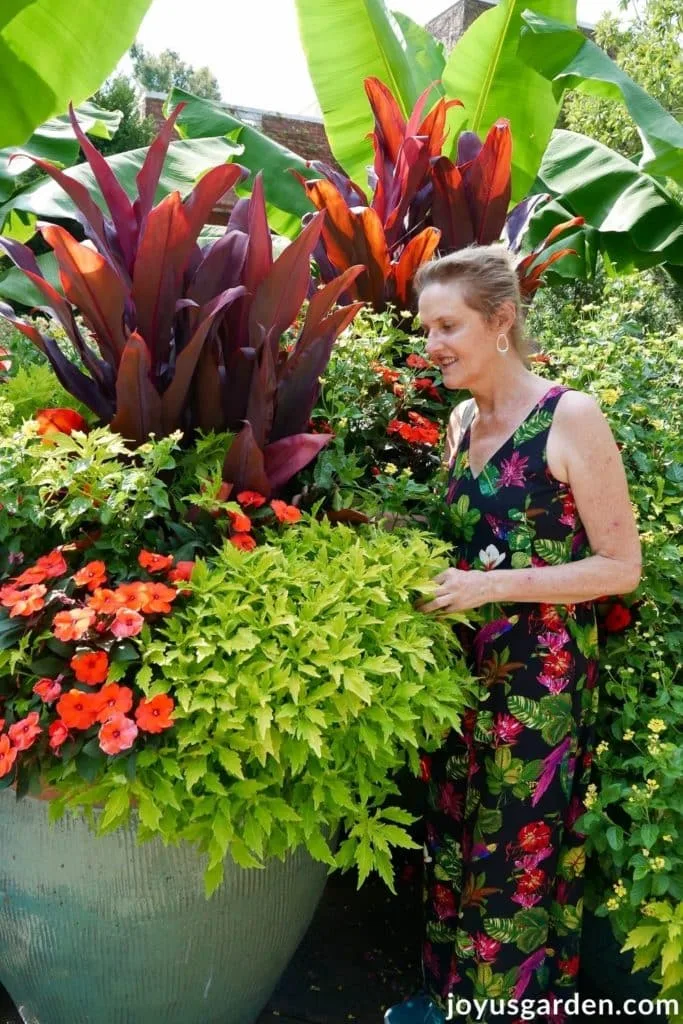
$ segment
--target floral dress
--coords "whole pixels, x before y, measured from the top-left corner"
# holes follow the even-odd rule
[[[583,902],[584,836],[573,827],[583,810],[590,769],[597,704],[597,629],[593,602],[570,605],[519,603],[485,605],[485,625],[460,631],[470,665],[479,682],[478,703],[465,714],[462,732],[451,731],[440,750],[421,759],[427,793],[424,889],[425,915],[423,970],[429,994],[450,1020],[521,1021],[521,1012],[502,1014],[500,1000],[564,1000],[576,993]],[[546,461],[546,443],[555,407],[566,387],[552,387],[475,478],[469,467],[469,427],[450,466],[446,498],[457,567],[464,570],[556,565],[584,558],[591,553],[569,486],[552,477]],[[495,1000],[496,1010],[483,1016],[452,1014],[458,999]],[[563,1021],[562,1010],[545,1015],[540,1001],[537,1021]]]

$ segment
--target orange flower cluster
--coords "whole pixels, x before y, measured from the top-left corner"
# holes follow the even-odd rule
[[[230,520],[232,532],[229,540],[232,545],[243,551],[251,551],[258,545],[251,532],[253,524],[249,516],[243,512],[228,510],[227,514]],[[301,512],[298,508],[278,499],[272,499],[269,504],[272,512],[280,523],[289,524],[297,522],[301,519]],[[267,499],[257,491],[245,490],[237,494],[237,500],[244,510],[250,508],[257,509],[267,504]]]
[[[34,418],[38,423],[38,434],[46,438],[58,433],[70,434],[77,430],[84,432],[88,431],[87,421],[77,411],[67,408],[47,408],[35,411]]]
[[[180,592],[177,585],[189,581],[195,564],[188,561],[175,563],[173,556],[142,550],[137,562],[151,574],[165,572],[170,585],[154,580],[133,580],[109,589],[107,567],[103,561],[93,560],[71,575],[63,551],[78,550],[74,544],[48,553],[0,588],[0,607],[8,609],[10,618],[37,616],[35,627],[44,632],[49,598],[60,608],[51,618],[52,634],[63,643],[86,644],[65,659],[64,671],[54,678],[40,677],[31,688],[41,707],[5,728],[5,720],[0,720],[0,778],[12,772],[20,754],[31,749],[46,731],[47,745],[56,755],[67,741],[95,726],[100,749],[111,756],[131,748],[139,733],[159,733],[173,726],[174,699],[164,694],[138,699],[133,715],[129,715],[136,700],[132,688],[108,681],[111,665],[108,651],[114,640],[139,635],[147,616],[168,614]],[[50,584],[59,580],[59,592],[48,596]],[[67,597],[69,584],[83,596]],[[74,682],[70,689],[62,683],[69,675]]]
[[[400,371],[389,368],[380,363],[375,361],[370,364],[371,368],[382,380],[386,385],[390,386],[396,383],[400,377]]]
[[[438,425],[414,411],[410,411],[407,416],[411,422],[407,423],[395,419],[391,420],[387,427],[387,434],[397,434],[405,441],[412,444],[423,444],[431,446],[437,443],[439,439],[439,429]]]

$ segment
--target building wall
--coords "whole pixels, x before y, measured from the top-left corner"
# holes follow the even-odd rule
[[[497,4],[498,0],[458,0],[426,24],[426,28],[440,41],[444,43],[447,53],[451,51],[459,39],[475,20],[482,14]],[[578,27],[588,38],[592,38],[594,34],[592,27],[583,23],[579,23]]]

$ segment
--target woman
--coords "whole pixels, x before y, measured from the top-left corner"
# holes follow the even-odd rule
[[[641,571],[640,545],[621,458],[608,424],[593,397],[540,378],[528,369],[517,278],[511,255],[501,246],[472,247],[423,266],[416,278],[420,318],[427,335],[427,355],[441,369],[445,387],[473,395],[454,409],[448,426],[445,457],[449,467],[446,501],[451,508],[455,563],[435,579],[436,593],[421,609],[431,615],[479,608],[486,623],[463,633],[463,645],[479,687],[479,703],[465,714],[461,733],[452,731],[437,754],[423,758],[423,777],[427,783],[425,877],[424,993],[386,1011],[385,1024],[439,1024],[443,1021],[564,1020],[560,1002],[576,994],[585,856],[582,835],[572,827],[582,812],[589,776],[597,702],[597,636],[593,603],[598,596],[629,593],[637,587]]]

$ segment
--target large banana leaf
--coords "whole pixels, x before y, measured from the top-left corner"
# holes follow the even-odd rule
[[[18,267],[13,266],[0,276],[0,299],[14,306],[25,306],[30,308],[42,306],[46,300],[40,291]],[[59,273],[59,268],[53,252],[49,251],[37,257],[37,262],[41,272],[49,282],[58,292],[62,291]]]
[[[527,7],[574,27],[576,23],[576,0],[503,0],[478,17],[457,43],[449,58],[444,72],[443,81],[447,97],[461,99],[465,107],[450,109],[448,121],[453,142],[461,130],[470,130],[484,137],[496,119],[505,118],[510,122],[513,140],[512,200],[519,201],[527,194],[535,178],[559,113],[559,102],[550,83],[525,63],[517,53],[523,24],[522,13]]]
[[[639,163],[640,169],[656,176],[668,176],[683,184],[683,126],[643,89],[634,82],[597,46],[580,32],[569,28],[550,18],[528,11],[523,18],[525,25],[519,50],[519,56],[551,82],[556,99],[561,100],[563,93],[569,89],[624,103],[637,126],[643,143],[643,153]]]
[[[328,138],[335,157],[352,180],[365,188],[367,167],[372,163],[372,147],[368,137],[373,128],[373,118],[364,89],[364,79],[374,76],[389,87],[406,119],[423,90],[433,82],[434,63],[431,58],[425,60],[425,33],[416,33],[412,28],[405,34],[382,0],[295,0],[298,14],[300,33],[310,73],[323,114]]]
[[[63,167],[71,166],[79,155],[79,146],[68,116],[64,115],[49,120],[39,127],[23,145],[0,150],[0,201],[6,201],[15,189],[17,177],[34,166],[31,160],[18,154],[24,153],[58,164]],[[106,110],[90,102],[85,102],[74,110],[81,127],[88,135],[104,139],[111,139],[118,129],[123,114],[119,111]]]
[[[262,171],[270,227],[276,232],[294,239],[301,230],[301,217],[314,209],[300,183],[290,171],[294,169],[306,178],[317,178],[319,173],[309,167],[303,158],[232,116],[220,103],[196,96],[174,87],[166,104],[169,109],[181,102],[186,104],[177,122],[177,128],[183,138],[194,140],[225,136],[238,130],[239,143],[244,148],[238,161],[252,172],[249,178],[235,190],[241,195],[248,195],[251,191],[255,173]]]
[[[427,29],[413,21],[410,17],[398,11],[393,11],[392,15],[396,20],[408,44],[411,54],[411,58],[420,67],[427,83],[440,82],[445,68],[446,60],[444,45],[434,37]],[[439,89],[440,94],[444,91]]]
[[[561,130],[555,132],[545,154],[534,190],[547,192],[556,197],[532,217],[526,244],[533,245],[547,235],[554,226],[572,216],[585,217],[586,227],[575,232],[583,239],[563,238],[561,244],[581,248],[593,254],[596,246],[608,256],[619,272],[659,265],[683,268],[683,208],[658,181],[641,171],[629,160],[600,143],[580,134]],[[553,272],[571,274],[575,264],[557,263]]]
[[[193,186],[201,175],[209,169],[238,157],[242,147],[225,137],[174,142],[170,145],[155,197],[156,203],[165,195],[176,190],[185,195]],[[74,206],[69,198],[55,181],[48,179],[39,181],[29,188],[18,193],[0,207],[0,225],[11,210],[24,211],[46,220],[74,219]],[[142,148],[114,155],[106,160],[124,189],[131,199],[137,195],[135,178],[142,166],[148,149]],[[65,173],[86,186],[100,207],[104,208],[104,202],[89,165],[83,162]]]
[[[80,103],[97,89],[133,42],[138,28],[152,0],[119,0],[112,4],[101,0],[5,0],[0,5],[0,148],[26,143],[38,125],[66,110],[69,102]]]

